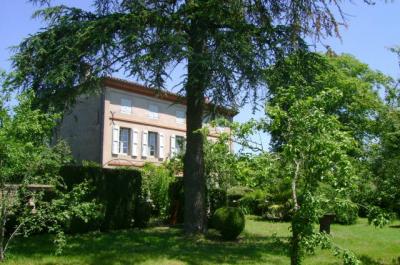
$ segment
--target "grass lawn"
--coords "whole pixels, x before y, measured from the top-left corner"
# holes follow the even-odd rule
[[[153,264],[162,265],[201,264],[289,264],[288,251],[288,237],[290,233],[288,229],[288,223],[275,223],[260,221],[248,216],[245,232],[237,242],[222,242],[212,232],[206,238],[192,239],[185,238],[180,229],[160,227],[141,230],[132,230],[104,233],[94,233],[68,237],[69,244],[62,256],[53,256],[54,250],[50,236],[36,236],[25,239],[19,239],[12,244],[6,264],[43,264],[47,265],[64,264],[116,265],[121,264]],[[384,264],[400,264],[400,222],[395,223],[388,227],[381,229],[369,226],[365,219],[360,219],[356,225],[349,226],[333,225],[331,232],[335,242],[354,251],[367,264],[373,265]],[[332,256],[329,251],[318,251],[316,255],[307,257],[304,264],[342,264],[341,260]]]

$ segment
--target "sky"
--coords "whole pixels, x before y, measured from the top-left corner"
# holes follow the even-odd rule
[[[390,52],[388,48],[400,45],[400,1],[383,1],[376,0],[376,5],[368,5],[361,1],[346,2],[342,9],[347,15],[348,28],[341,28],[341,40],[337,38],[330,38],[323,40],[323,45],[328,45],[337,53],[348,53],[353,55],[361,61],[368,64],[373,69],[378,70],[386,74],[396,78],[400,77],[400,69],[396,55]],[[38,7],[24,0],[0,0],[0,69],[10,70],[10,64],[9,59],[12,54],[10,47],[18,44],[26,37],[36,32],[44,26],[39,19],[32,19],[32,14]],[[263,115],[262,110],[253,114],[251,110],[251,106],[248,105],[241,109],[235,120],[242,122],[253,118],[257,118]],[[62,3],[69,6],[74,6],[82,8],[90,8],[91,0],[57,0],[52,3]],[[326,51],[320,43],[315,49],[317,51]],[[171,88],[175,84],[173,80],[167,83],[167,87]],[[178,72],[176,76],[180,76]]]

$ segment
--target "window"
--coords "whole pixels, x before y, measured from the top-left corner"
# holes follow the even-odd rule
[[[150,104],[149,107],[149,118],[154,119],[158,119],[158,106],[153,104]]]
[[[130,137],[130,129],[128,128],[120,128],[119,141],[119,153],[124,154],[128,154],[129,149]]]
[[[175,136],[175,151],[177,154],[181,154],[185,152],[185,146],[186,148],[185,144],[186,146],[185,138],[182,136]]]
[[[148,132],[148,139],[149,155],[152,156],[156,157],[157,155],[158,143],[157,138],[158,140],[158,134],[155,132]]]
[[[185,112],[181,110],[177,110],[176,113],[176,122],[180,124],[184,124],[185,122]]]
[[[126,114],[131,114],[132,112],[132,101],[128,99],[124,98],[121,98],[121,107],[120,112]]]

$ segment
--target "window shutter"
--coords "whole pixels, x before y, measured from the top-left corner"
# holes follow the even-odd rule
[[[142,134],[142,157],[147,157],[148,155],[148,131],[143,131]]]
[[[131,152],[132,156],[138,156],[138,130],[134,129],[130,130],[132,131],[132,141]]]
[[[119,143],[120,133],[119,129],[120,129],[118,125],[113,125],[112,130],[112,154],[118,154],[119,152]]]
[[[162,133],[157,134],[159,135],[159,152],[158,157],[160,158],[164,158],[164,134]]]
[[[170,148],[170,154],[172,158],[176,153],[176,137],[173,133],[173,135],[171,135]]]

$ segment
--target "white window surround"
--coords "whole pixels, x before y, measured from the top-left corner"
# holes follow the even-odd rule
[[[124,114],[132,114],[132,100],[125,98],[121,98],[120,103],[120,112]]]
[[[176,110],[176,123],[180,124],[184,124],[185,122],[186,117],[185,117],[186,115],[184,111],[182,110]]]
[[[149,113],[149,118],[154,119],[158,119],[159,117],[159,110],[158,105],[153,104],[149,104],[149,109],[148,107]]]

